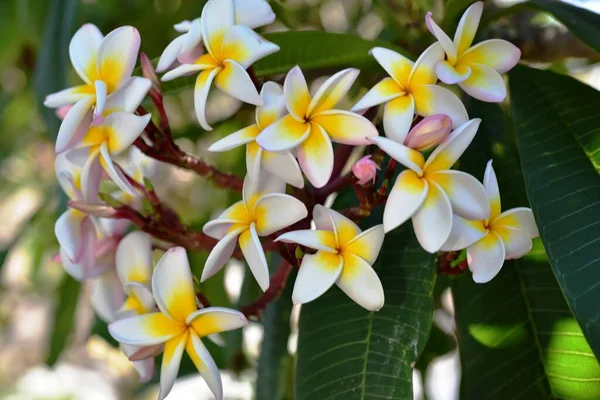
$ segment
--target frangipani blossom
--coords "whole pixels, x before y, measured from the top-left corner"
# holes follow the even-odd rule
[[[300,166],[310,182],[317,188],[323,187],[330,179],[333,169],[334,160],[332,142],[353,145],[369,145],[368,138],[378,136],[377,129],[368,119],[348,111],[333,109],[346,94],[356,79],[360,71],[356,69],[347,69],[337,73],[325,81],[311,99],[305,78],[299,67],[294,67],[287,75],[284,84],[285,101],[289,114],[265,129],[257,138],[257,143],[266,150],[275,152],[289,150],[297,147],[297,154]]]
[[[114,93],[124,85],[130,78],[136,63],[141,40],[139,33],[135,27],[125,26],[114,30],[105,37],[94,24],[85,24],[74,35],[69,46],[69,55],[73,66],[77,73],[85,83],[47,96],[43,105],[52,108],[56,108],[75,103],[78,108],[88,110],[95,104],[95,116],[102,115],[105,107],[107,97]]]
[[[285,194],[285,183],[277,178],[269,176],[263,172],[259,181],[255,182],[246,177],[243,189],[243,200],[236,203],[227,209],[216,219],[204,225],[203,232],[209,236],[219,240],[217,244],[212,250],[206,262],[201,278],[201,283],[219,271],[231,257],[238,241],[243,254],[253,275],[264,292],[270,285],[269,272],[266,257],[259,238],[270,235],[307,217],[308,213],[304,204],[293,197]]]
[[[201,34],[188,34],[193,23],[194,24],[199,23],[200,32],[202,32],[201,19],[198,18],[193,21],[183,21],[173,26],[177,32],[183,33],[168,44],[163,52],[159,60],[156,70],[158,72],[164,72],[181,63],[193,62],[197,57],[190,59],[198,50],[202,51],[202,38]],[[244,25],[253,29],[273,23],[276,16],[272,9],[266,0],[233,0],[234,20],[234,25]]]
[[[175,382],[184,350],[187,352],[217,400],[224,398],[220,373],[214,361],[201,339],[209,335],[240,328],[246,324],[247,320],[243,314],[234,310],[217,307],[198,309],[189,262],[184,248],[176,247],[167,251],[158,263],[152,277],[152,291],[160,311],[126,318],[114,322],[109,325],[109,332],[118,342],[138,346],[152,346],[165,344],[160,376],[160,387],[159,400],[164,399],[170,392]]]
[[[316,230],[301,230],[288,232],[280,236],[275,240],[290,243],[295,243],[318,250],[317,253],[304,255],[296,280],[292,295],[292,299],[295,304],[301,304],[309,302],[320,296],[325,292],[335,283],[355,302],[366,309],[372,311],[378,311],[384,304],[384,291],[380,280],[372,267],[378,256],[384,240],[384,232],[382,224],[375,226],[363,232],[353,222],[336,211],[317,205],[314,209],[313,214]]]
[[[135,77],[129,80],[127,84],[116,93],[107,99],[104,112],[98,117],[94,123],[91,110],[80,107],[81,103],[76,104],[67,116],[61,125],[57,139],[56,151],[60,152],[73,148],[84,148],[88,150],[90,159],[98,158],[101,162],[95,165],[102,167],[113,181],[123,190],[131,194],[135,194],[135,190],[112,160],[114,156],[118,155],[130,146],[141,134],[151,118],[150,114],[140,116],[133,114],[143,100],[151,86],[151,81],[145,78]]]
[[[259,179],[259,173],[263,170],[298,188],[303,188],[304,180],[297,161],[291,151],[273,152],[264,150],[256,141],[256,137],[265,129],[287,113],[283,93],[282,87],[274,82],[266,82],[261,89],[261,96],[263,100],[263,105],[256,108],[255,119],[255,124],[234,133],[216,142],[207,149],[211,151],[216,152],[226,151],[246,143],[246,164],[249,177],[253,180]]]
[[[476,179],[467,173],[450,169],[463,153],[474,138],[481,120],[473,119],[454,130],[443,143],[434,150],[426,161],[421,153],[387,138],[374,138],[370,139],[382,150],[408,169],[400,173],[391,191],[385,207],[383,220],[386,233],[391,231],[412,217],[413,225],[418,241],[425,250],[431,253],[437,252],[447,240],[451,231],[453,213],[470,220],[478,220],[489,218],[490,208],[483,185]]]
[[[278,46],[265,40],[246,25],[235,25],[235,18],[233,0],[209,0],[204,7],[200,20],[192,22],[188,37],[194,35],[202,38],[207,53],[188,63],[182,65],[167,73],[162,78],[163,82],[182,76],[201,71],[196,80],[194,95],[195,110],[199,122],[203,129],[212,130],[206,119],[206,103],[209,91],[213,81],[220,90],[241,101],[258,106],[262,105],[262,100],[250,76],[246,71],[254,62],[279,50]]]
[[[445,114],[451,117],[453,129],[468,121],[468,114],[460,99],[449,90],[436,85],[437,79],[434,69],[436,64],[444,58],[444,53],[440,44],[435,43],[424,51],[415,63],[400,54],[386,48],[376,47],[371,50],[371,54],[391,77],[385,78],[373,87],[351,110],[358,112],[380,104],[385,103],[384,116],[383,120],[385,135],[399,143],[403,143],[409,131],[415,113],[424,117],[439,114]]]
[[[467,248],[467,261],[475,282],[480,283],[488,282],[498,274],[505,260],[516,259],[522,257],[532,249],[532,239],[538,237],[539,233],[531,209],[522,207],[511,209],[501,213],[501,204],[497,179],[490,159],[487,165],[484,177],[484,185],[491,209],[490,217],[484,220],[469,221],[455,215],[451,233],[446,243],[441,248],[445,251],[455,251]]]
[[[446,60],[440,60],[434,68],[438,78],[446,84],[457,84],[467,93],[471,96],[482,101],[491,102],[502,102],[506,97],[506,88],[501,74],[507,72],[517,64],[521,55],[520,50],[510,42],[499,39],[487,40],[471,47],[474,38],[480,21],[484,4],[480,1],[473,4],[465,11],[459,23],[453,42],[448,36],[434,21],[430,11],[426,16],[426,22],[429,29],[439,42],[446,54]]]

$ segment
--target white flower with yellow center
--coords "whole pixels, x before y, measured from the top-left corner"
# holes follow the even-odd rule
[[[394,159],[408,168],[399,174],[386,202],[383,221],[386,233],[391,231],[412,217],[413,225],[418,241],[425,250],[431,253],[437,252],[447,240],[451,230],[453,213],[471,220],[485,219],[489,216],[490,208],[483,186],[477,179],[466,173],[450,169],[468,147],[477,132],[481,119],[473,119],[454,130],[445,141],[434,150],[426,161],[422,154],[404,145],[385,138],[376,138],[372,139],[380,148]]]
[[[194,91],[194,99],[196,115],[201,126],[206,130],[212,130],[206,119],[206,103],[209,91],[213,81],[220,90],[241,101],[258,106],[262,105],[262,100],[251,78],[246,70],[255,62],[279,50],[278,46],[265,40],[246,25],[235,25],[235,17],[233,0],[209,0],[204,7],[199,21],[193,21],[188,36],[195,35],[201,37],[208,53],[200,56],[192,62],[184,64],[167,73],[162,78],[163,82],[182,76],[201,71],[196,80]]]
[[[351,110],[358,112],[385,103],[384,114],[384,130],[386,136],[398,142],[403,143],[410,129],[415,113],[425,117],[443,113],[450,117],[454,128],[468,121],[468,114],[460,99],[449,90],[436,85],[437,79],[434,68],[436,64],[444,58],[444,53],[441,45],[435,43],[424,51],[415,63],[400,54],[388,49],[379,47],[372,49],[371,53],[390,77],[384,79],[373,87]]]
[[[136,346],[152,346],[164,344],[164,352],[161,366],[159,399],[164,399],[169,393],[175,382],[184,350],[186,351],[215,396],[219,400],[223,397],[222,383],[219,371],[212,357],[203,343],[202,338],[218,333],[240,328],[248,322],[242,313],[227,308],[213,307],[198,309],[188,258],[184,248],[177,247],[167,251],[158,263],[152,277],[152,291],[160,311],[126,318],[114,322],[109,325],[109,332],[119,342]]]
[[[277,178],[263,173],[259,181],[255,182],[246,177],[243,189],[243,200],[236,203],[223,212],[218,218],[204,225],[203,232],[209,236],[219,240],[217,244],[212,250],[206,262],[201,278],[202,282],[217,273],[231,257],[238,241],[243,254],[253,275],[263,291],[267,290],[270,284],[268,267],[266,257],[259,238],[270,235],[307,217],[308,213],[304,204],[293,197],[285,194],[285,183]]]
[[[160,73],[164,72],[178,65],[192,62],[200,56],[202,51],[202,44],[201,25],[198,26],[199,30],[188,34],[193,24],[201,23],[200,17],[192,21],[183,21],[173,26],[177,32],[182,34],[169,43],[163,52],[159,60],[156,71]],[[273,23],[276,16],[272,9],[266,0],[233,0],[234,20],[234,25],[244,25],[253,29]]]
[[[348,92],[360,72],[356,69],[347,69],[337,73],[325,81],[311,99],[306,81],[300,68],[295,66],[287,75],[284,84],[285,101],[289,114],[265,129],[257,138],[257,143],[266,150],[276,152],[290,150],[297,147],[297,154],[300,166],[310,182],[317,188],[324,186],[331,177],[334,161],[332,141],[350,145],[367,145],[369,137],[378,136],[377,128],[368,120],[357,114],[348,111],[333,109]]]
[[[502,268],[504,260],[517,259],[528,253],[532,247],[532,239],[540,236],[531,209],[523,207],[515,208],[501,213],[501,206],[498,182],[490,159],[486,168],[484,179],[484,185],[491,209],[491,213],[487,219],[475,221],[469,221],[455,215],[451,233],[447,241],[442,247],[442,251],[455,251],[467,248],[467,261],[475,282],[480,283],[488,282],[496,276]]]
[[[356,224],[336,211],[317,204],[313,210],[313,214],[316,230],[301,230],[288,232],[280,236],[275,240],[290,243],[296,243],[319,251],[314,254],[304,255],[293,290],[292,299],[295,304],[301,304],[309,302],[320,296],[325,292],[335,283],[355,302],[366,309],[372,311],[378,311],[384,304],[384,291],[380,280],[372,267],[378,256],[384,240],[384,232],[382,224],[375,226],[363,232]]]
[[[216,152],[226,151],[246,143],[246,164],[249,177],[253,180],[259,179],[259,173],[263,170],[275,176],[296,187],[300,188],[304,187],[304,180],[296,159],[291,151],[271,152],[264,150],[256,141],[257,136],[265,129],[287,113],[283,93],[281,86],[273,82],[267,82],[262,86],[261,94],[263,105],[256,108],[255,119],[255,124],[234,133],[216,142],[207,149],[211,151]]]
[[[85,84],[64,90],[47,96],[44,102],[45,107],[57,108],[67,105],[80,102],[79,109],[84,109],[83,114],[95,104],[96,105],[95,116],[102,115],[107,97],[113,94],[129,80],[135,66],[141,41],[139,33],[135,27],[127,26],[116,29],[104,37],[97,27],[92,24],[85,24],[74,35],[69,46],[69,53],[72,65]]]
[[[426,22],[429,29],[442,46],[446,54],[446,60],[441,60],[436,64],[435,69],[438,79],[447,84],[457,84],[467,93],[471,96],[482,101],[491,102],[502,102],[506,97],[506,87],[501,75],[514,67],[519,61],[521,54],[520,50],[510,42],[499,39],[486,40],[474,46],[471,46],[480,21],[483,9],[483,3],[479,1],[473,4],[465,11],[459,23],[453,42],[448,36],[434,21],[430,11],[426,17]]]

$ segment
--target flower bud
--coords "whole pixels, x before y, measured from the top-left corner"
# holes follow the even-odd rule
[[[411,129],[405,140],[405,145],[415,150],[420,151],[426,150],[438,145],[444,141],[450,133],[452,126],[452,122],[451,118],[444,114],[438,114],[425,118]]]
[[[371,154],[362,158],[352,167],[352,171],[358,180],[358,185],[364,185],[370,180],[375,183],[377,171],[379,167],[375,162],[371,160]]]
[[[108,218],[116,216],[116,210],[104,203],[97,202],[75,201],[72,200],[68,202],[68,206],[89,215],[102,218]]]
[[[140,62],[142,70],[142,75],[146,78],[150,80],[152,85],[150,90],[152,91],[160,93],[160,84],[158,79],[154,68],[151,61],[145,53],[141,53],[140,58]]]

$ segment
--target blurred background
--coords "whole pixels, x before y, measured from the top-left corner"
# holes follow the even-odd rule
[[[154,399],[157,394],[157,376],[151,383],[141,385],[133,368],[108,335],[106,324],[95,316],[89,301],[90,288],[66,276],[61,265],[53,260],[58,248],[53,232],[54,222],[64,209],[65,199],[58,190],[54,175],[54,142],[60,121],[52,110],[44,110],[40,104],[44,96],[78,81],[68,58],[68,43],[75,30],[85,22],[95,23],[104,34],[121,25],[134,25],[142,35],[142,51],[154,60],[177,34],[172,27],[176,22],[199,17],[204,0],[0,0],[0,399],[90,399]],[[418,54],[433,40],[424,27],[424,14],[431,9],[436,17],[443,16],[444,0],[289,0],[272,2],[279,20],[266,30],[309,29],[354,33],[368,39],[382,38]],[[547,15],[536,13],[523,13],[516,16],[508,16],[487,27],[483,34],[508,39],[520,47],[527,62],[548,65],[600,89],[600,75],[596,55]],[[240,106],[215,91],[208,104],[209,119],[217,128],[209,134],[201,130],[195,122],[192,93],[188,90],[169,96],[165,103],[179,145],[227,171],[244,174],[243,148],[219,158],[205,152],[206,147],[218,138],[247,125],[252,117],[252,109],[244,108],[232,119],[228,119]],[[440,338],[438,345],[425,355],[415,374],[415,399],[458,399],[460,362],[453,337],[452,298],[447,292],[441,295],[433,334]],[[161,198],[179,213],[185,222],[199,229],[210,216],[237,199],[189,173],[161,165],[152,180]],[[227,335],[227,347],[210,349],[222,368],[226,399],[252,399],[263,325],[254,322],[241,332]],[[259,293],[252,279],[244,279],[244,266],[232,262],[216,279],[208,281],[203,289],[214,302],[224,306],[250,303]],[[191,365],[183,364],[178,382],[169,398],[211,399],[208,390]],[[297,309],[290,318],[289,362],[282,366],[292,381]],[[500,12],[515,1],[486,2],[485,14]],[[568,0],[574,4],[600,13],[600,0]],[[192,267],[199,271],[207,254],[191,254]]]

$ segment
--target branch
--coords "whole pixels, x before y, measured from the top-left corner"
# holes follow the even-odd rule
[[[281,295],[287,283],[288,278],[293,266],[284,260],[280,265],[276,273],[271,278],[269,287],[266,292],[253,303],[242,308],[241,311],[245,316],[249,318],[258,319],[264,310],[270,303]]]

